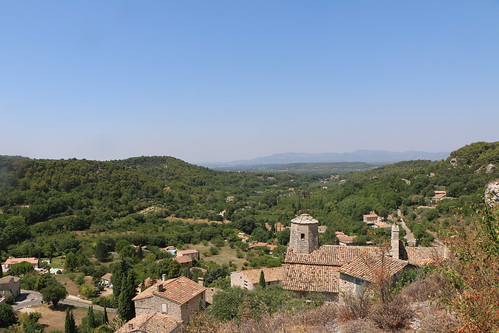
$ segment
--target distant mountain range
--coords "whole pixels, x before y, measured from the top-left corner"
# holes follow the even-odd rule
[[[237,167],[276,164],[301,163],[361,162],[378,165],[410,160],[439,160],[447,158],[450,152],[423,152],[417,151],[397,152],[393,152],[381,150],[357,150],[357,151],[345,153],[318,153],[314,154],[306,153],[280,153],[248,160],[241,160],[229,162],[215,163],[202,163],[202,165],[208,167],[216,169],[231,168],[233,171]]]

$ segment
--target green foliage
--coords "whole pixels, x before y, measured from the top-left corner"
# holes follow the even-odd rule
[[[42,325],[38,322],[39,320],[42,316],[40,313],[36,312],[31,312],[29,313],[22,313],[19,319],[20,324],[21,323],[23,330],[23,332],[28,333],[40,333],[44,332],[44,326]]]
[[[11,305],[6,304],[4,303],[0,303],[0,328],[5,328],[17,322],[17,318]]]
[[[205,281],[206,282],[208,286],[212,284],[217,279],[226,277],[229,274],[226,268],[222,267],[218,267],[208,271],[208,272],[206,276]]]
[[[73,314],[73,311],[69,308],[66,309],[65,324],[65,328],[64,333],[77,333],[77,330]]]
[[[23,262],[12,265],[10,269],[7,271],[7,275],[21,276],[21,277],[30,273],[34,271],[33,265],[25,261],[23,261]]]
[[[135,317],[135,308],[132,299],[136,294],[136,290],[135,275],[131,269],[126,274],[122,280],[121,289],[118,299],[118,312],[121,319],[127,321]]]
[[[15,303],[15,299],[13,295],[9,293],[5,296],[5,300],[4,300],[6,304],[13,305]]]
[[[263,269],[260,273],[259,282],[259,286],[263,288],[267,287],[266,286],[266,283],[264,274]]]

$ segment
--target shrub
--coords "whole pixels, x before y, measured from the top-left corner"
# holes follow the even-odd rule
[[[5,303],[9,305],[13,305],[15,301],[15,299],[13,295],[12,294],[8,294],[5,298]]]
[[[362,319],[367,317],[368,315],[371,304],[371,298],[366,288],[361,294],[349,294],[345,295],[343,299],[343,303],[338,307],[339,314],[339,318],[344,321],[356,319]]]
[[[410,300],[406,297],[402,295],[397,295],[393,300],[385,303],[378,302],[370,309],[369,318],[375,322],[380,328],[392,330],[400,329],[406,327],[414,316],[414,312],[410,306]]]

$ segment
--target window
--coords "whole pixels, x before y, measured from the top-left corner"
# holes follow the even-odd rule
[[[304,240],[305,238],[305,234],[303,233],[301,233],[301,239]]]
[[[167,309],[167,304],[162,304],[162,313],[167,313],[168,307]]]

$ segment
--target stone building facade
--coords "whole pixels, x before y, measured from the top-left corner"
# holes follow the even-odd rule
[[[200,307],[205,308],[205,294],[206,288],[185,277],[181,277],[165,281],[158,282],[145,290],[133,298],[134,303],[137,316],[157,313],[161,313],[167,315],[176,320],[180,320],[186,323],[190,322],[192,315],[199,310]]]
[[[291,221],[290,240],[289,247],[297,253],[308,254],[312,252],[318,248],[318,221],[311,216],[307,214],[302,214]]]

